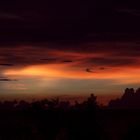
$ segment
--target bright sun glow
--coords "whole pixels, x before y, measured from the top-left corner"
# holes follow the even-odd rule
[[[69,66],[61,65],[53,64],[55,65],[35,65],[26,67],[19,69],[9,69],[4,71],[4,75],[9,76],[14,76],[29,77],[29,76],[33,77],[37,76],[41,78],[64,78],[81,79],[113,79],[115,78],[118,82],[123,83],[136,83],[140,81],[135,80],[133,79],[138,79],[138,76],[140,79],[139,70],[140,69],[130,69],[126,68],[122,69],[115,69],[100,72],[98,71],[92,72],[94,73],[89,73],[87,72],[83,69],[76,69],[74,70],[67,67]]]

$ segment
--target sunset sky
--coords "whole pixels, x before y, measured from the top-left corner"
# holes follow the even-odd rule
[[[140,10],[137,6],[137,1],[127,0],[129,1],[115,1],[105,0],[107,1],[99,0],[80,1],[70,0],[66,1],[62,0],[58,1],[57,0],[47,1],[43,0],[37,1],[30,1],[22,0],[19,2],[12,2],[7,0],[0,5],[0,99],[14,99],[18,98],[22,99],[29,98],[35,99],[47,97],[81,97],[90,95],[90,93],[95,93],[97,96],[111,99],[112,97],[121,96],[125,87],[140,87],[140,26]]]

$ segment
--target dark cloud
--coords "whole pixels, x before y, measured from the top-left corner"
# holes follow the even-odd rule
[[[0,31],[1,29],[0,37],[1,35],[0,41],[1,43],[24,42],[44,42],[48,41],[55,42],[82,42],[92,40],[111,40],[118,39],[116,40],[125,39],[127,40],[132,39],[139,39],[140,35],[140,28],[139,26],[140,22],[139,18],[134,15],[139,15],[139,4],[138,0],[134,0],[120,1],[114,0],[113,2],[110,0],[86,0],[82,1],[78,0],[67,0],[67,2],[64,0],[60,0],[59,2],[56,0],[48,1],[50,0],[29,0],[31,1],[23,0],[12,2],[9,0],[5,0],[7,1],[1,3],[0,7],[1,11],[0,18]],[[133,14],[127,14],[131,12]]]
[[[0,66],[5,66],[9,67],[14,66],[14,64],[2,63],[0,63]]]
[[[119,58],[105,58],[102,57],[98,58],[94,58],[87,60],[87,63],[91,65],[92,63],[92,65],[101,66],[113,66],[111,67],[120,66],[130,66],[134,65],[139,64],[135,59],[131,59]],[[103,69],[102,67],[101,69]]]
[[[107,68],[103,67],[98,68],[101,70],[105,70]]]
[[[15,14],[5,12],[1,11],[0,12],[0,20],[24,20],[22,17]]]
[[[63,60],[62,62],[66,63],[70,63],[74,61],[70,60]]]
[[[95,66],[104,67],[111,66],[115,67],[122,66],[126,66],[139,65],[140,63],[139,59],[140,53],[140,43],[138,40],[137,42],[133,41],[108,41],[104,42],[91,42],[76,44],[63,44],[51,43],[29,44],[19,44],[11,46],[12,45],[6,46],[7,47],[1,45],[0,50],[0,64],[1,68],[4,67],[22,67],[31,65],[44,64],[54,64],[67,63],[71,63],[71,65],[75,65],[77,67],[90,67]]]
[[[39,46],[46,49],[48,48],[52,50],[56,50],[68,52],[75,52],[92,53],[110,53],[114,55],[114,54],[123,55],[139,55],[140,53],[140,41],[127,41],[123,40],[125,41],[95,41],[83,43],[71,44],[61,44],[53,43],[48,44],[46,43],[38,45],[34,44],[33,45],[34,47],[38,47]]]
[[[3,78],[0,78],[0,82],[6,82],[17,81],[16,79]]]
[[[117,11],[121,13],[125,13],[129,14],[133,16],[140,16],[140,10],[138,9],[117,9]]]
[[[50,61],[48,62],[53,61],[57,61],[57,58],[44,58],[39,60],[46,61]]]
[[[86,72],[91,73],[93,73],[93,70],[89,68],[88,69],[87,67]]]

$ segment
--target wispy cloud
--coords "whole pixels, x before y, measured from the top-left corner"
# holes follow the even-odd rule
[[[19,15],[17,14],[19,13],[15,14],[13,12],[13,14],[9,12],[0,11],[0,19],[4,19],[13,20],[21,20],[21,21],[25,19]]]
[[[17,81],[17,79],[13,79],[5,78],[0,78],[0,82],[6,82]]]

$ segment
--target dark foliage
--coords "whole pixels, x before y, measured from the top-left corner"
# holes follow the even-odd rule
[[[139,87],[136,91],[132,88],[126,88],[124,93],[122,97],[118,99],[112,100],[109,102],[109,108],[113,108],[124,109],[140,109],[140,89]]]
[[[0,140],[61,140],[128,140],[132,140],[139,139],[140,117],[139,103],[138,103],[140,99],[139,95],[140,93],[140,89],[135,91],[127,88],[123,96],[119,99],[114,100],[110,102],[108,107],[101,107],[97,104],[96,97],[92,94],[88,99],[81,103],[75,101],[75,105],[71,105],[69,101],[61,101],[58,99],[54,99],[50,100],[46,99],[38,101],[34,101],[30,103],[25,101],[8,101],[0,102]]]
[[[96,120],[96,113],[95,113],[98,107],[96,100],[96,98],[92,93],[91,96],[87,100],[82,103],[78,103],[77,101],[75,105],[70,105],[69,101],[59,101],[59,99],[54,99],[50,100],[46,99],[39,101],[35,101],[31,103],[24,101],[5,101],[0,103],[0,113],[1,111],[0,120],[0,140],[33,140],[31,139],[38,140],[74,140],[81,139],[79,140],[92,139],[101,139],[101,137],[99,128],[98,124]]]

